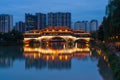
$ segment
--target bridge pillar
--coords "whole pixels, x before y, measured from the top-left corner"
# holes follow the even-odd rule
[[[75,48],[79,47],[78,46],[77,42],[76,44],[75,42]]]
[[[64,44],[63,48],[66,49],[66,45]]]

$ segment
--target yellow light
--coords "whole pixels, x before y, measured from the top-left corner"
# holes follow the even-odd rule
[[[29,45],[30,44],[26,44],[25,47],[28,47]]]
[[[36,59],[36,54],[34,52],[34,59]]]
[[[66,60],[68,60],[68,56],[66,54],[65,59]]]
[[[39,52],[38,56],[40,57],[41,56]]]
[[[97,50],[97,52],[100,56],[101,53],[101,50]]]
[[[59,32],[62,32],[62,30],[59,30]]]
[[[87,48],[89,45],[90,44],[86,44]]]
[[[56,59],[54,58],[56,57],[52,56],[52,60]]]
[[[49,56],[48,55],[46,59],[49,60]]]
[[[67,32],[69,30],[64,30]]]
[[[62,60],[62,56],[60,54],[59,59]]]
[[[47,41],[47,46],[48,48],[49,44]]]
[[[55,32],[55,30],[52,30],[52,32]]]
[[[104,60],[106,60],[106,56],[104,56]]]

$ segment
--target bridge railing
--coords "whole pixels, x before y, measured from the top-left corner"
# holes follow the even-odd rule
[[[50,33],[51,34],[46,33],[42,34],[38,33],[25,33],[24,36],[26,38],[35,38],[45,36],[68,36],[81,37],[90,37],[90,34],[86,33],[85,35],[85,33],[81,33],[77,34],[78,33],[71,34],[73,33],[68,34],[68,33],[65,34],[61,33],[63,34],[59,33],[54,34]]]

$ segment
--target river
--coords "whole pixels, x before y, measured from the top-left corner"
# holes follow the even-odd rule
[[[112,80],[112,76],[110,68],[108,65],[108,63],[99,55],[93,51],[89,48],[85,48],[77,49],[79,48],[62,49],[58,50],[48,49],[44,49],[39,47],[35,48],[32,48],[28,46],[1,46],[0,49],[0,80]],[[93,49],[94,51],[94,48]]]

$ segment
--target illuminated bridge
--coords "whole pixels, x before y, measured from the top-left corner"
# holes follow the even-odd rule
[[[69,42],[74,43],[75,46],[75,43],[79,41],[79,42],[82,41],[86,43],[88,43],[90,39],[90,33],[87,33],[82,30],[74,30],[64,26],[58,26],[54,27],[50,26],[41,30],[30,30],[30,31],[25,33],[24,36],[24,43],[27,44],[31,42],[32,41],[34,41],[45,42],[46,44],[47,45],[52,42],[67,42],[65,43]]]

